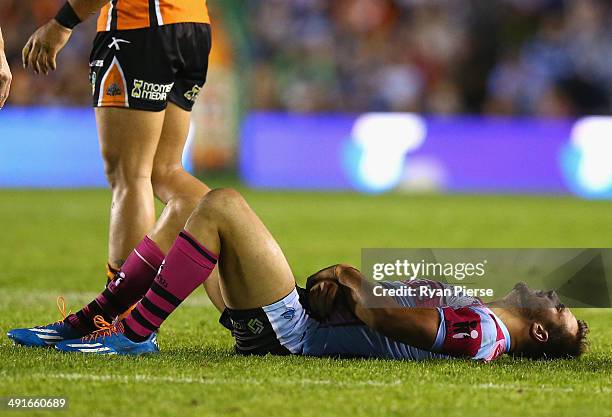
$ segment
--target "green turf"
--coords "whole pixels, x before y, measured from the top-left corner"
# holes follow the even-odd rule
[[[0,395],[53,395],[69,397],[70,408],[60,415],[81,416],[247,416],[251,417],[318,416],[595,416],[612,415],[612,311],[598,310],[580,312],[592,327],[592,349],[582,360],[544,363],[503,359],[490,364],[450,361],[422,363],[301,358],[244,358],[231,355],[231,338],[216,322],[217,316],[201,291],[166,322],[159,337],[162,355],[141,358],[99,357],[57,354],[49,350],[29,350],[12,346],[7,338],[0,338]],[[296,276],[302,277],[321,267],[342,261],[359,264],[361,247],[609,247],[612,234],[612,202],[587,202],[564,198],[436,196],[396,196],[365,197],[349,194],[273,193],[244,192],[285,249]],[[109,198],[105,191],[0,191],[0,330],[56,320],[55,295],[63,294],[73,309],[88,301],[103,286],[106,245],[106,226]],[[9,415],[50,415],[50,413],[5,412]]]

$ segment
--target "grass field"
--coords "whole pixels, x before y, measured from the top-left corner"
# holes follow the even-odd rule
[[[591,325],[592,349],[582,360],[545,363],[502,359],[491,364],[451,361],[419,363],[364,360],[337,360],[294,357],[241,358],[231,354],[232,339],[217,322],[217,315],[200,290],[168,320],[159,335],[161,355],[138,358],[81,356],[15,347],[3,335],[0,339],[0,396],[68,396],[70,408],[60,415],[81,416],[247,416],[251,417],[318,416],[471,416],[612,416],[612,311],[596,310],[580,312]],[[246,197],[284,247],[297,277],[304,277],[316,269],[341,261],[359,264],[361,247],[609,247],[612,234],[612,202],[584,202],[566,198],[434,196],[396,196],[365,197],[349,194],[265,193],[245,191]],[[104,191],[0,191],[0,330],[58,320],[55,304],[56,295],[63,295],[74,311],[103,288],[108,194]],[[51,415],[49,411],[1,412],[7,415]]]

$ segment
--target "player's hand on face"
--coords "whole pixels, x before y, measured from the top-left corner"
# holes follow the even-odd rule
[[[324,319],[328,317],[332,311],[336,298],[339,293],[339,286],[336,282],[329,280],[322,280],[311,288],[308,295],[311,312],[313,316],[319,319]]]
[[[3,107],[8,97],[12,80],[12,75],[4,52],[0,50],[0,109]]]
[[[73,31],[62,26],[53,19],[46,24],[38,29],[29,39],[23,50],[22,55],[24,68],[33,68],[34,72],[38,74],[41,73],[48,74],[49,70],[56,70],[56,59],[58,54],[68,41]]]

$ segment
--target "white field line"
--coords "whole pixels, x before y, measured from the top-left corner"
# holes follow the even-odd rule
[[[38,374],[27,374],[23,378],[44,379],[52,379],[70,381],[108,382],[131,383],[165,383],[199,385],[240,385],[263,386],[273,384],[287,384],[301,386],[329,386],[350,388],[355,387],[383,387],[415,386],[414,381],[406,381],[404,385],[403,380],[385,381],[363,381],[345,382],[323,379],[293,378],[267,378],[263,379],[251,378],[239,378],[235,379],[221,378],[211,378],[180,376],[157,376],[137,374],[133,375],[114,375],[71,373],[42,373]],[[467,384],[420,383],[416,385],[437,387],[441,389],[447,388],[466,389],[475,388],[485,390],[518,391],[517,390],[527,391],[560,393],[587,392],[591,394],[612,394],[612,387],[598,387],[536,386],[524,386],[517,384],[496,384],[492,383],[471,385]],[[2,378],[18,380],[23,377],[4,373]]]
[[[92,374],[68,373],[42,373],[38,374],[30,374],[24,375],[24,377],[38,379],[54,379],[72,381],[108,382],[129,383],[165,383],[184,384],[207,385],[234,385],[238,386],[242,385],[263,386],[271,384],[284,384],[289,383],[293,385],[300,385],[304,386],[313,385],[327,385],[353,387],[367,386],[378,387],[388,387],[401,385],[401,380],[397,380],[388,382],[384,381],[357,381],[353,383],[340,382],[329,380],[305,379],[267,378],[263,379],[249,378],[238,378],[234,379],[222,378],[184,377],[162,376],[143,375],[139,374],[131,375],[114,375]],[[8,379],[21,380],[21,376],[3,374],[3,379]]]
[[[77,311],[87,303],[94,299],[100,293],[90,292],[73,292],[41,290],[15,289],[0,287],[0,306],[10,305],[23,305],[24,307],[34,305],[48,305],[56,312],[55,304],[58,296],[63,296],[66,302],[67,308],[70,308],[73,312]],[[197,292],[187,299],[181,306],[194,307],[204,307],[213,306],[203,290],[197,290]]]

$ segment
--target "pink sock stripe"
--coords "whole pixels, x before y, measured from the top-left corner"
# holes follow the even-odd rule
[[[166,312],[172,312],[176,307],[152,291],[148,291],[146,295],[145,296],[149,301],[161,309]]]
[[[76,314],[72,314],[67,317],[68,322],[75,328],[85,334],[89,333],[91,330],[80,321]]]
[[[144,318],[148,321],[155,326],[159,328],[163,322],[163,319],[160,318],[156,316],[151,313],[140,303],[139,303],[136,308],[143,318]]]
[[[106,297],[102,294],[100,294],[94,300],[103,311],[106,311],[112,308],[109,302]]]
[[[213,264],[214,262],[215,264],[218,260],[219,256],[215,254],[202,245],[194,236],[184,229],[180,234],[179,236],[193,244],[202,252],[203,252],[214,260]]]
[[[152,332],[148,329],[142,326],[133,318],[131,314],[129,316],[125,318],[125,322],[133,332],[143,337],[148,337]]]

